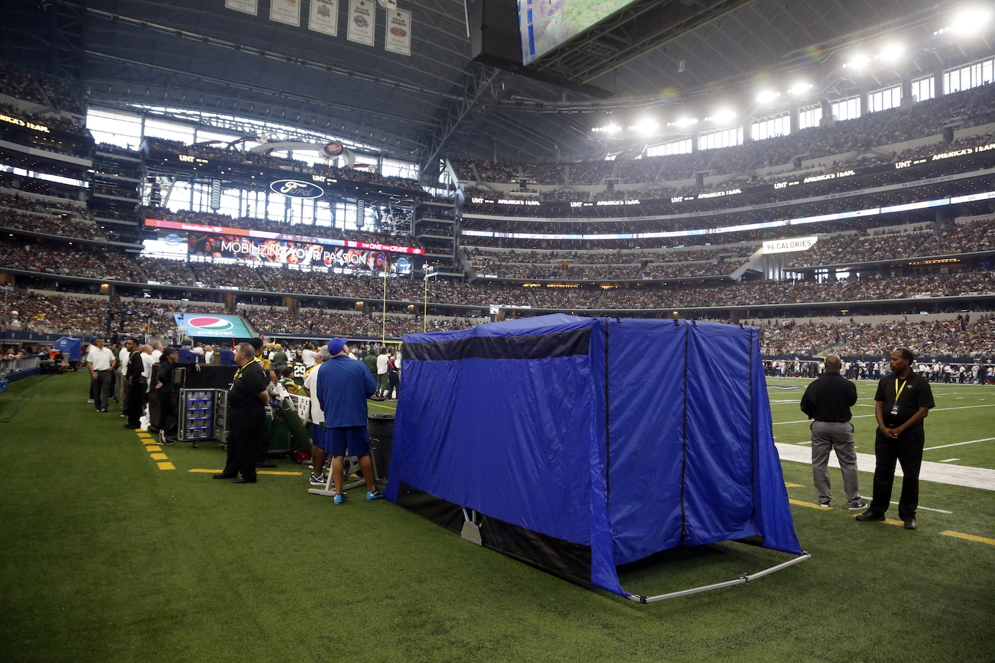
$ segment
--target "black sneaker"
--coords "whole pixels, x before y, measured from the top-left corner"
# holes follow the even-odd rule
[[[868,505],[863,502],[859,502],[848,506],[848,510],[853,511],[858,511],[866,509]]]
[[[310,486],[316,486],[321,487],[326,486],[328,481],[328,477],[323,473],[318,475],[311,474],[310,479]]]
[[[916,519],[914,516],[904,520],[904,528],[908,530],[917,530],[918,526],[917,525]]]
[[[856,516],[855,520],[863,522],[870,521],[884,521],[886,517],[882,514],[878,514],[871,511],[867,511],[863,513]]]

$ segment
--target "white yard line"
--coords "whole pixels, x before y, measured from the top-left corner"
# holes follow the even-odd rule
[[[995,470],[990,469],[950,465],[935,462],[923,461],[921,465],[920,479],[924,481],[995,491]],[[775,443],[781,461],[799,462],[811,465],[811,453],[810,449],[792,444]],[[873,473],[875,466],[875,456],[871,454],[857,453],[857,465],[860,472]],[[830,458],[830,467],[839,467],[838,460],[833,453]],[[899,464],[895,473],[896,477],[903,475]]]
[[[934,408],[930,410],[931,414],[933,412],[954,410],[971,409],[991,407],[995,407],[995,404],[985,404],[987,405],[967,406],[940,408]],[[773,425],[793,424],[802,423],[807,423],[811,420],[802,420],[783,422],[773,422]],[[852,419],[874,417],[874,413],[869,415],[859,415],[852,417]]]
[[[970,444],[995,440],[995,437],[991,438],[987,438],[976,440],[937,446],[925,448],[924,451],[931,450],[939,449]]]

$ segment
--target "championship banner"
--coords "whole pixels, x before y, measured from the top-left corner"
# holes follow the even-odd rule
[[[298,27],[300,26],[300,0],[270,0],[270,20]]]
[[[406,256],[392,256],[385,251],[367,250],[345,247],[332,248],[321,245],[277,240],[268,240],[210,233],[206,234],[190,234],[189,239],[189,255],[195,260],[218,259],[277,264],[344,273],[384,274],[385,269],[389,275],[410,274],[412,265]]]
[[[350,0],[349,9],[349,19],[347,29],[347,40],[371,46],[374,46],[376,3],[372,0]]]
[[[419,248],[352,241],[328,238],[310,237],[297,235],[219,226],[211,226],[153,219],[145,219],[145,227],[188,231],[198,233],[225,234],[240,237],[248,237],[266,239],[271,239],[331,246],[336,246],[421,255],[425,253],[424,249]]]
[[[310,5],[309,29],[315,31],[333,36],[337,36],[337,25],[339,10],[338,0],[311,0]]]
[[[225,4],[226,8],[246,13],[253,15],[257,15],[258,5],[258,0],[226,0]]]
[[[385,29],[385,50],[407,56],[411,56],[411,11],[388,8]]]

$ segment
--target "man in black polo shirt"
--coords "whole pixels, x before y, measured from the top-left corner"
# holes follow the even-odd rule
[[[827,467],[831,451],[835,448],[840,465],[848,507],[853,512],[868,506],[860,501],[858,474],[850,409],[857,401],[857,392],[855,384],[841,375],[841,359],[836,355],[829,355],[825,361],[825,373],[809,385],[801,401],[801,410],[814,420],[811,426],[813,477],[821,506],[829,508],[831,499],[831,486]]]
[[[239,367],[228,395],[228,415],[227,462],[224,471],[213,475],[214,479],[230,478],[236,484],[256,483],[256,455],[258,446],[265,441],[267,430],[265,409],[268,401],[266,389],[268,380],[251,344],[240,343],[233,358]]]
[[[890,503],[897,459],[901,464],[904,476],[899,506],[899,515],[906,529],[917,530],[916,513],[918,501],[918,481],[924,446],[924,432],[923,421],[934,404],[929,381],[910,370],[915,357],[909,349],[898,348],[891,355],[891,372],[880,380],[875,397],[878,428],[875,447],[876,464],[872,505],[866,512],[855,518],[860,521],[883,521]]]

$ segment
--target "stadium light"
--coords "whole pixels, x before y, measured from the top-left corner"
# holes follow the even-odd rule
[[[813,84],[802,81],[794,83],[793,87],[788,90],[789,93],[793,95],[801,95],[814,87]]]
[[[768,103],[780,97],[780,92],[773,91],[768,89],[760,92],[756,98],[756,101],[763,103]]]
[[[719,109],[710,117],[705,120],[719,124],[723,124],[731,122],[736,119],[736,113],[730,109]]]
[[[621,130],[619,126],[613,123],[609,123],[609,124],[602,127],[596,127],[591,130],[594,132],[599,133],[603,133],[614,134]]]
[[[683,128],[697,124],[698,120],[694,118],[683,117],[670,124],[673,126]]]
[[[962,10],[953,16],[949,25],[935,32],[934,35],[950,32],[963,36],[973,36],[980,33],[987,25],[991,18],[991,11],[980,7],[974,7]]]
[[[641,118],[635,125],[630,126],[630,130],[633,130],[643,136],[649,136],[655,134],[659,127],[659,124],[654,120],[650,118]]]
[[[870,61],[869,57],[863,54],[855,54],[850,60],[850,61],[843,65],[843,69],[854,69],[858,71],[862,71]]]
[[[874,57],[877,59],[891,63],[895,62],[901,57],[905,50],[903,45],[894,43],[892,43],[884,46],[879,54]]]

